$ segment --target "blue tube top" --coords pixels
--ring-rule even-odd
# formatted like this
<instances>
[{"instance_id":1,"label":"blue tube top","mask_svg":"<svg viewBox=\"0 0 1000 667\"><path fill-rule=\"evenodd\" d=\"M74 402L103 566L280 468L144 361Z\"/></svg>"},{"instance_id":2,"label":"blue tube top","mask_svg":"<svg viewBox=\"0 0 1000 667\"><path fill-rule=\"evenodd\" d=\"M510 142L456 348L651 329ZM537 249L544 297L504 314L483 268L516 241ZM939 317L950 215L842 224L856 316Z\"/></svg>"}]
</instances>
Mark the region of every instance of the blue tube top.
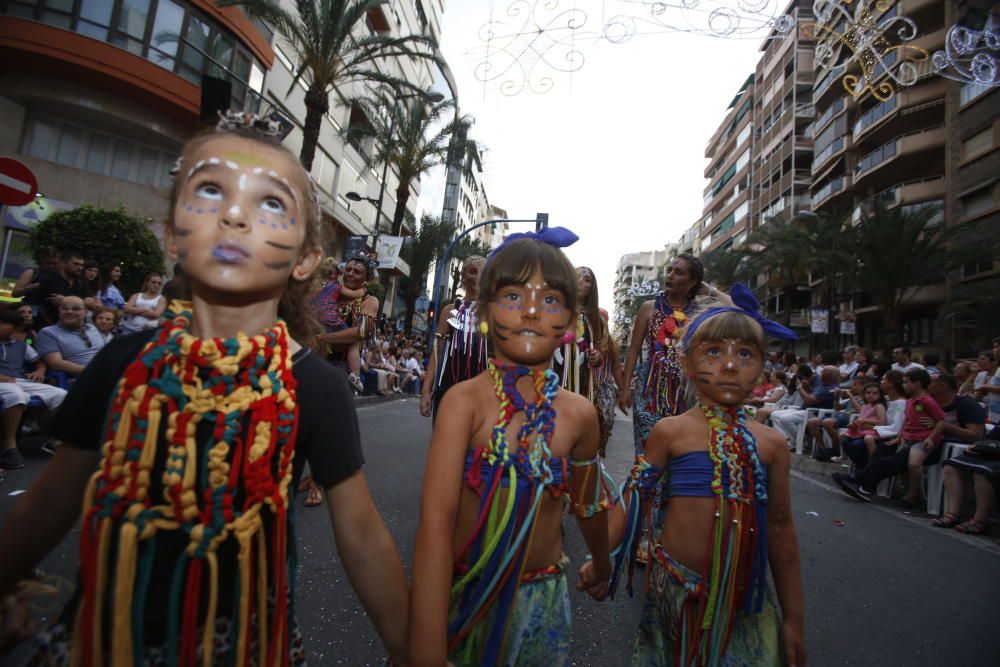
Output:
<instances>
[{"instance_id":1,"label":"blue tube top","mask_svg":"<svg viewBox=\"0 0 1000 667\"><path fill-rule=\"evenodd\" d=\"M713 473L713 466L712 461L707 451L695 451L670 459L667 468L667 477L663 489L666 497L680 496L699 497L710 497L714 495L711 488ZM723 467L722 472L722 481L723 487L728 487L729 479L728 471ZM760 483L767 485L767 467L762 467L764 475Z\"/></svg>"},{"instance_id":2,"label":"blue tube top","mask_svg":"<svg viewBox=\"0 0 1000 667\"><path fill-rule=\"evenodd\" d=\"M559 488L567 486L569 478L569 465L568 458L562 457L553 457L547 460L552 473L553 480L549 486ZM530 479L530 463L526 454L522 449L516 453L512 453L510 457L512 463L519 473L519 477L526 480ZM481 475L485 477L491 466L484 457L479 459L479 449L467 451L464 469L467 480L470 471L478 458L480 463ZM507 487L507 481L505 477L501 482L502 486Z\"/></svg>"}]
</instances>

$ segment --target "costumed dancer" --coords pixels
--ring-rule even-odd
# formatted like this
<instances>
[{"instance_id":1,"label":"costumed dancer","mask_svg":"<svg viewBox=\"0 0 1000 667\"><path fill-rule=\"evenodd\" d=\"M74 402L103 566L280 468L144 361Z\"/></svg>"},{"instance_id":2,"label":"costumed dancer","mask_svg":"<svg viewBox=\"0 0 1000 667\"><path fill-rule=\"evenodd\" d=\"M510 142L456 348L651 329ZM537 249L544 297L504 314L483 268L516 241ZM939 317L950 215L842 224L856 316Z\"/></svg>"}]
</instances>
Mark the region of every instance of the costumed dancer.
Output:
<instances>
[{"instance_id":1,"label":"costumed dancer","mask_svg":"<svg viewBox=\"0 0 1000 667\"><path fill-rule=\"evenodd\" d=\"M341 312L342 304L364 303L367 293L367 286L363 285L358 289L350 289L341 282L341 269L331 258L326 258L325 262L330 264L327 280L312 299L313 312L328 334L349 328ZM346 353L346 362L349 373L349 381L358 392L364 392L360 379L361 367L361 338L350 343Z\"/></svg>"},{"instance_id":2,"label":"costumed dancer","mask_svg":"<svg viewBox=\"0 0 1000 667\"><path fill-rule=\"evenodd\" d=\"M577 273L579 290L576 325L573 331L567 333L562 346L555 354L554 368L560 376L562 388L587 397L597 408L600 427L599 451L601 456L605 456L606 446L611 434L621 371L615 342L609 331L606 318L599 307L599 295L593 271L588 267L577 267Z\"/></svg>"},{"instance_id":3,"label":"costumed dancer","mask_svg":"<svg viewBox=\"0 0 1000 667\"><path fill-rule=\"evenodd\" d=\"M313 300L313 306L320 322L325 330L317 339L328 346L328 361L356 377L360 372L360 356L374 344L376 335L375 321L379 304L376 296L367 294L366 286L375 276L377 263L367 252L355 251L346 261L339 281L328 283Z\"/></svg>"},{"instance_id":4,"label":"costumed dancer","mask_svg":"<svg viewBox=\"0 0 1000 667\"><path fill-rule=\"evenodd\" d=\"M91 667L139 665L301 665L306 659L295 619L296 540L293 534L296 480L307 460L329 502L331 521L346 572L394 659L407 660L407 582L391 536L374 507L365 479L353 398L346 377L296 341L313 341L318 328L308 314L307 297L311 275L322 257L317 201L306 171L278 139L278 121L230 112L216 130L201 134L184 146L177 168L167 229L167 254L181 263L190 281L192 302L173 302L170 320L153 330L115 338L92 361L71 390L52 428L62 445L7 518L0 535L0 589L6 609L18 601L10 595L20 581L71 530L83 506L78 589L54 625L40 633L31 664Z\"/></svg>"},{"instance_id":5,"label":"costumed dancer","mask_svg":"<svg viewBox=\"0 0 1000 667\"><path fill-rule=\"evenodd\" d=\"M560 389L558 377L550 368L551 357L574 320L577 285L573 268L559 249L576 240L576 236L563 228L548 228L539 233L514 234L490 256L481 277L478 312L489 333L496 355L484 373L456 385L443 397L426 467L413 570L411 665L440 667L447 660L456 665L568 665L570 612L561 531L564 509L574 514L594 560L591 575L576 586L602 600L610 573L605 513L615 502L614 489L597 454L597 417L590 401Z\"/></svg>"},{"instance_id":6,"label":"costumed dancer","mask_svg":"<svg viewBox=\"0 0 1000 667\"><path fill-rule=\"evenodd\" d=\"M719 301L728 302L728 298L704 282L704 268L702 262L691 253L683 253L671 261L667 269L663 291L654 299L645 301L639 308L632 330L625 366L624 377L630 384L618 393L618 407L627 414L630 402L634 409L633 420L635 454L642 454L646 437L659 419L684 412L688 408L689 389L681 372L677 347L684 325L704 308Z\"/></svg>"},{"instance_id":7,"label":"costumed dancer","mask_svg":"<svg viewBox=\"0 0 1000 667\"><path fill-rule=\"evenodd\" d=\"M632 666L804 665L802 585L798 546L790 500L790 457L784 436L748 417L743 406L761 375L766 335L794 341L795 333L759 315L757 301L746 287L736 283L730 293L737 306L710 308L690 322L682 341L684 372L694 388L697 405L681 415L657 422L622 489L622 510L614 510L609 518L611 544L615 546L611 595L624 583L630 594L637 550L645 550L649 564L645 585L647 596L633 650ZM643 528L652 535L656 518L652 500L661 479L665 479L666 514L656 543L640 545ZM766 576L769 565L782 614L778 614ZM592 567L586 564L580 574L589 580Z\"/></svg>"},{"instance_id":8,"label":"costumed dancer","mask_svg":"<svg viewBox=\"0 0 1000 667\"><path fill-rule=\"evenodd\" d=\"M477 376L486 368L488 357L486 336L481 333L476 313L476 301L478 297L480 273L486 262L486 258L477 255L466 258L462 267L462 280L464 296L442 310L438 318L437 329L427 368L427 377L434 378L433 382L426 382L421 389L420 411L423 416L436 416L441 399L446 391L457 383Z\"/></svg>"}]
</instances>

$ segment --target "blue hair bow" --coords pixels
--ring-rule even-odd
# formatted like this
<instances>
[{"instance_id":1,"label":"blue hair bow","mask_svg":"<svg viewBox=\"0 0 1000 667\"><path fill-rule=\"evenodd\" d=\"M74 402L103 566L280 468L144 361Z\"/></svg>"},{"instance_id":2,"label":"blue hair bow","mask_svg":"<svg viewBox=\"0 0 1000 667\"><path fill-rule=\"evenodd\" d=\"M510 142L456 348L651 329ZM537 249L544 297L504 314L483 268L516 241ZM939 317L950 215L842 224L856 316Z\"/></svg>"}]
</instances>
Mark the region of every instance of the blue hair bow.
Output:
<instances>
[{"instance_id":1,"label":"blue hair bow","mask_svg":"<svg viewBox=\"0 0 1000 667\"><path fill-rule=\"evenodd\" d=\"M489 259L492 259L494 255L506 246L513 241L523 238L528 238L548 244L558 248L564 248L569 246L576 242L579 238L575 233L568 229L563 227L547 227L537 232L521 232L512 234L507 237L502 244L490 253Z\"/></svg>"},{"instance_id":2,"label":"blue hair bow","mask_svg":"<svg viewBox=\"0 0 1000 667\"><path fill-rule=\"evenodd\" d=\"M741 283L735 282L730 289L730 296L736 306L722 306L710 308L695 318L687 327L682 342L682 349L687 349L692 336L699 326L712 316L725 312L738 312L750 316L760 324L765 334L774 338L793 341L798 339L797 334L790 329L772 320L767 319L758 312L760 307L759 303L751 290Z\"/></svg>"}]
</instances>

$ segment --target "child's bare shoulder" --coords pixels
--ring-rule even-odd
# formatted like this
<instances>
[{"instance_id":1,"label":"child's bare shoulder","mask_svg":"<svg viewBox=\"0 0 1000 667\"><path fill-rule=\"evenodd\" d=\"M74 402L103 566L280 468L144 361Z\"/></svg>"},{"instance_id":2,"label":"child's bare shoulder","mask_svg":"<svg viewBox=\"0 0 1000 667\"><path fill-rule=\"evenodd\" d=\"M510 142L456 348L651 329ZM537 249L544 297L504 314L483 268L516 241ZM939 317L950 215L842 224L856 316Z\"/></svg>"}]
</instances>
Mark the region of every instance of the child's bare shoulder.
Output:
<instances>
[{"instance_id":1,"label":"child's bare shoulder","mask_svg":"<svg viewBox=\"0 0 1000 667\"><path fill-rule=\"evenodd\" d=\"M560 390L557 396L555 403L558 409L562 409L575 416L587 416L594 408L593 403L585 397L577 393L566 390Z\"/></svg>"},{"instance_id":2,"label":"child's bare shoulder","mask_svg":"<svg viewBox=\"0 0 1000 667\"><path fill-rule=\"evenodd\" d=\"M766 463L771 464L780 456L788 457L788 441L784 435L770 427L755 421L750 421L748 425L750 431L756 440L758 452Z\"/></svg>"}]
</instances>

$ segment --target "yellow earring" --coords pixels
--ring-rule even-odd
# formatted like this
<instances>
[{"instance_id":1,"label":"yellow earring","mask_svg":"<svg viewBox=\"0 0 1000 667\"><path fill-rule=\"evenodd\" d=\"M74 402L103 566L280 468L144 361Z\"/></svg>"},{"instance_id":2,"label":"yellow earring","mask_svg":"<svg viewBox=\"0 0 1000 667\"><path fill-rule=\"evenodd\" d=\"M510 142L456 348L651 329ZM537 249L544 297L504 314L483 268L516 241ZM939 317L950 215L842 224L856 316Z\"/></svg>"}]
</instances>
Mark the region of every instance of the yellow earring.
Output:
<instances>
[{"instance_id":1,"label":"yellow earring","mask_svg":"<svg viewBox=\"0 0 1000 667\"><path fill-rule=\"evenodd\" d=\"M479 324L479 330L480 334L484 336L488 334L489 328L487 321L481 321Z\"/></svg>"}]
</instances>

